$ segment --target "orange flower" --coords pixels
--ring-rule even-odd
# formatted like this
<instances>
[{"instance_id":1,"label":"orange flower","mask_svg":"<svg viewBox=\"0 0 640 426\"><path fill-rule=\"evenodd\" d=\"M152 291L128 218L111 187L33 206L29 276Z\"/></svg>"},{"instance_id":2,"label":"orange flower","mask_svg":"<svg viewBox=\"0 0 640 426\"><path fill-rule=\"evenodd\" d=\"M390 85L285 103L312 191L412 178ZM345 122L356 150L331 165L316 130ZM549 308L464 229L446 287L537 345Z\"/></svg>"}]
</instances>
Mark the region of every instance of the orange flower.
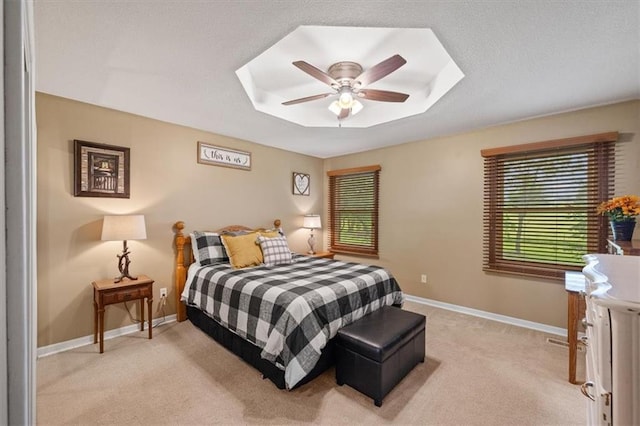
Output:
<instances>
[{"instance_id":1,"label":"orange flower","mask_svg":"<svg viewBox=\"0 0 640 426\"><path fill-rule=\"evenodd\" d=\"M615 197L610 200L603 202L597 207L597 214L608 215L611 221L629 221L634 220L636 216L640 214L640 197L633 195L623 195L625 196Z\"/></svg>"}]
</instances>

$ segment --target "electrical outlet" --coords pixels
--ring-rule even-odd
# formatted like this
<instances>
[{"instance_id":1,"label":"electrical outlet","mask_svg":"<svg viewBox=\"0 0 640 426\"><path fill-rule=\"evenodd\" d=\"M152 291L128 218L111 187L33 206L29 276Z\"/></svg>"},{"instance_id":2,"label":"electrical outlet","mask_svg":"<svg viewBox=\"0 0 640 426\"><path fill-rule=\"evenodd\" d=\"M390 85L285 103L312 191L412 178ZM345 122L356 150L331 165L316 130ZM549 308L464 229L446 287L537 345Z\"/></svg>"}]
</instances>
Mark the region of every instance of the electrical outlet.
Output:
<instances>
[{"instance_id":1,"label":"electrical outlet","mask_svg":"<svg viewBox=\"0 0 640 426\"><path fill-rule=\"evenodd\" d=\"M160 295L161 299L163 297L167 297L167 288L160 288Z\"/></svg>"},{"instance_id":2,"label":"electrical outlet","mask_svg":"<svg viewBox=\"0 0 640 426\"><path fill-rule=\"evenodd\" d=\"M427 276L426 274L422 274L421 277L421 283L425 283L426 285L427 281Z\"/></svg>"}]
</instances>

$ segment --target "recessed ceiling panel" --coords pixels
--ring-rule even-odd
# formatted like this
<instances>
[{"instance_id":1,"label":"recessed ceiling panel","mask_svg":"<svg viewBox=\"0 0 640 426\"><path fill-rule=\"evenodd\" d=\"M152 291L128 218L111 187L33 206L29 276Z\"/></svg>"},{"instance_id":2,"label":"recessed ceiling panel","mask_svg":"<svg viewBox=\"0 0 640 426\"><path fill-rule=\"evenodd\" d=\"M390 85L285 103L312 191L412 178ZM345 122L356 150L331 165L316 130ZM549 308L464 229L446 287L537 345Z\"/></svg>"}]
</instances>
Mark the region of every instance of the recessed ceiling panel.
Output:
<instances>
[{"instance_id":1,"label":"recessed ceiling panel","mask_svg":"<svg viewBox=\"0 0 640 426\"><path fill-rule=\"evenodd\" d=\"M323 26L301 26L235 72L256 110L308 127L344 127L365 128L425 112L465 76L430 29L373 28ZM341 119L328 107L339 98L339 90L326 84L292 64L297 61L303 61L328 74L332 64L348 61L358 63L364 71L395 55L400 55L407 62L382 78L367 85L364 89L405 93L410 96L403 102L386 102L356 97L363 107L357 114ZM284 106L284 102L327 93L327 97Z\"/></svg>"}]
</instances>

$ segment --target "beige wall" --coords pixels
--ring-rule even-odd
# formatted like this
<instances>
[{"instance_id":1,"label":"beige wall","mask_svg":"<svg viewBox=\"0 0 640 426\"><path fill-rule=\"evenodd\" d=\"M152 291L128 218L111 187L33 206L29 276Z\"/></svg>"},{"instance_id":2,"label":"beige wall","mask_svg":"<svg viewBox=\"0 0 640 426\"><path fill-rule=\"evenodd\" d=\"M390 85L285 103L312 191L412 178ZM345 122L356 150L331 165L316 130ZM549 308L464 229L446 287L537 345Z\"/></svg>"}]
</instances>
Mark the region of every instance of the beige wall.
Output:
<instances>
[{"instance_id":1,"label":"beige wall","mask_svg":"<svg viewBox=\"0 0 640 426\"><path fill-rule=\"evenodd\" d=\"M612 131L622 132L625 174L618 193L640 193L640 102L635 101L530 120L447 137L439 138L325 160L325 170L381 164L380 233L380 258L377 263L390 269L405 292L409 294L564 328L566 324L566 294L562 283L552 281L486 273L482 271L483 205L483 161L480 155L480 149ZM427 274L428 284L420 284L420 274Z\"/></svg>"},{"instance_id":2,"label":"beige wall","mask_svg":"<svg viewBox=\"0 0 640 426\"><path fill-rule=\"evenodd\" d=\"M116 254L121 251L122 243L100 241L102 217L106 214L145 214L148 238L143 241L130 241L132 274L144 273L156 279L154 291L154 316L158 316L159 288L166 287L170 290L167 314L174 313L172 223L184 219L187 230L212 229L231 224L243 224L251 226L269 226L276 217L281 219L293 250L305 251L308 232L300 229L303 213L320 213L323 207L323 178L322 160L243 141L39 93L36 97L38 144L38 229L38 347L93 334L92 281L118 275ZM73 197L73 139L131 147L131 199ZM253 166L251 172L196 163L197 140L251 152ZM309 173L311 177L311 196L293 196L291 184L293 171ZM131 323L122 305L107 307L106 330Z\"/></svg>"},{"instance_id":3,"label":"beige wall","mask_svg":"<svg viewBox=\"0 0 640 426\"><path fill-rule=\"evenodd\" d=\"M100 241L102 215L140 213L146 216L148 240L129 242L132 253L131 273L145 273L155 278L154 316L158 316L159 287L170 289L168 314L174 313L172 223L184 219L187 230L211 229L230 224L268 226L275 217L281 219L293 250L305 251L308 232L300 229L302 213L326 211L326 170L375 164L381 164L380 260L374 262L392 270L405 293L560 327L566 327L566 296L562 283L482 273L482 218L483 166L480 149L617 130L623 134L627 174L623 183L624 193L640 193L640 102L631 102L498 126L474 132L413 143L325 160L319 159L39 93L36 98L38 138L38 347L92 334L92 298L91 281L117 275L116 259L121 243ZM73 197L73 139L131 147L131 199ZM253 168L250 172L195 163L197 140L252 152ZM310 197L291 195L291 172L309 172L312 184ZM131 323L121 304L107 308L107 330ZM428 284L420 284L421 273L428 275Z\"/></svg>"}]
</instances>

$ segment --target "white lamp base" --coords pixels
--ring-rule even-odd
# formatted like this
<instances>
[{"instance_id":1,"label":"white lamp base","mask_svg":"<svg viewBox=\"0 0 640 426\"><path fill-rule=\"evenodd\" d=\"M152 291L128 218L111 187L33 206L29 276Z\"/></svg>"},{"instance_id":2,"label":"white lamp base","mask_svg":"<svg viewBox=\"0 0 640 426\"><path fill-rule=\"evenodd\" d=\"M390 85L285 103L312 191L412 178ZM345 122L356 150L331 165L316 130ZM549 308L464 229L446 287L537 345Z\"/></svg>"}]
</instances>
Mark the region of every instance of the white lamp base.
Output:
<instances>
[{"instance_id":1,"label":"white lamp base","mask_svg":"<svg viewBox=\"0 0 640 426\"><path fill-rule=\"evenodd\" d=\"M308 252L308 254L315 254L314 248L315 244L316 241L312 231L310 236L308 240L308 243L310 247L310 249Z\"/></svg>"}]
</instances>

